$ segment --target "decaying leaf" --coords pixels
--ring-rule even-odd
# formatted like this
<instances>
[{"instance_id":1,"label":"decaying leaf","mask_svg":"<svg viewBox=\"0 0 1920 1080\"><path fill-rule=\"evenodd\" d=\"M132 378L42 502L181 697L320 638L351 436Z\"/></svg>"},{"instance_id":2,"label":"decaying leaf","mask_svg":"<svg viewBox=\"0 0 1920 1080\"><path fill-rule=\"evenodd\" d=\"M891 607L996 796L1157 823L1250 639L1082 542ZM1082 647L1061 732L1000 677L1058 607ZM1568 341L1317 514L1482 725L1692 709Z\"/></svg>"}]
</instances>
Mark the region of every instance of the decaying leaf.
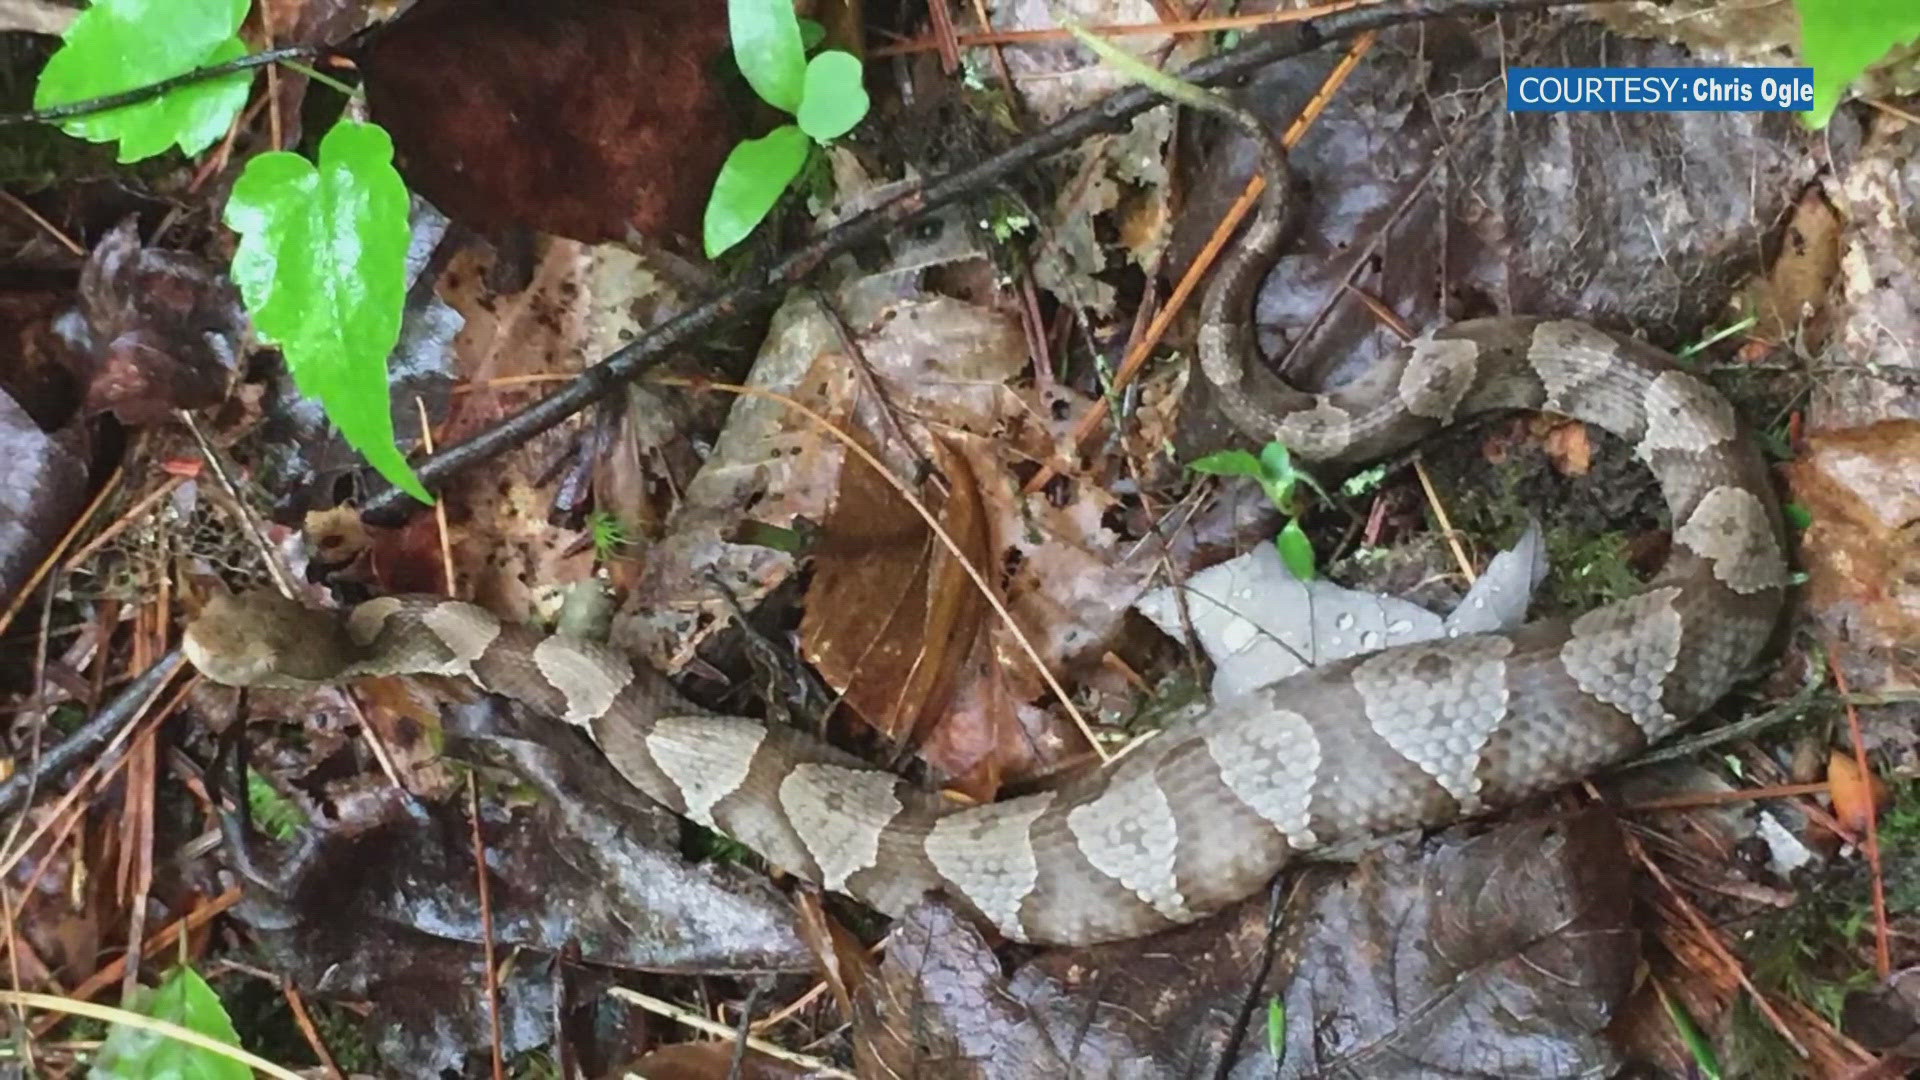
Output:
<instances>
[{"instance_id":1,"label":"decaying leaf","mask_svg":"<svg viewBox=\"0 0 1920 1080\"><path fill-rule=\"evenodd\" d=\"M1812 354L1822 349L1832 322L1827 303L1839 274L1843 222L1818 185L1809 185L1795 206L1782 238L1782 247L1764 278L1756 279L1747 292L1757 322L1751 333L1768 341L1793 342Z\"/></svg>"},{"instance_id":2,"label":"decaying leaf","mask_svg":"<svg viewBox=\"0 0 1920 1080\"><path fill-rule=\"evenodd\" d=\"M75 374L85 388L85 409L89 414L110 411L127 424L149 424L165 419L173 408L194 409L222 402L237 374L248 323L235 288L217 266L195 255L142 245L135 218L126 219L100 239L82 271L77 308L57 324L69 347Z\"/></svg>"},{"instance_id":3,"label":"decaying leaf","mask_svg":"<svg viewBox=\"0 0 1920 1080\"><path fill-rule=\"evenodd\" d=\"M1920 479L1912 463L1920 458L1920 420L1889 420L1878 424L1808 436L1803 454L1786 469L1795 498L1810 512L1812 523L1801 537L1800 556L1809 576L1808 599L1814 615L1847 646L1839 656L1850 666L1850 681L1856 691L1878 691L1915 686L1914 643L1920 639L1920 529Z\"/></svg>"}]
</instances>

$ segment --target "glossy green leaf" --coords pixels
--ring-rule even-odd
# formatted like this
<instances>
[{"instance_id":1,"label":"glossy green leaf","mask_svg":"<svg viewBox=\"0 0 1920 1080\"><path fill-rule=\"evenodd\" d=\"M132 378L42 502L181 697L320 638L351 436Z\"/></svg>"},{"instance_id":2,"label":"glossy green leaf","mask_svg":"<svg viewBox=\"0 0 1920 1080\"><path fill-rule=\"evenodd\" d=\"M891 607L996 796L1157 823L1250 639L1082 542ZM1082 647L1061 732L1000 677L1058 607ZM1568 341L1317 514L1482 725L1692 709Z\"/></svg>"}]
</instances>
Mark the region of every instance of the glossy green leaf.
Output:
<instances>
[{"instance_id":1,"label":"glossy green leaf","mask_svg":"<svg viewBox=\"0 0 1920 1080\"><path fill-rule=\"evenodd\" d=\"M801 34L793 0L728 0L729 29L736 64L758 96L768 103L789 113L796 112L801 103L806 64Z\"/></svg>"},{"instance_id":2,"label":"glossy green leaf","mask_svg":"<svg viewBox=\"0 0 1920 1080\"><path fill-rule=\"evenodd\" d=\"M1795 0L1802 31L1801 55L1814 70L1814 99L1812 111L1803 115L1811 127L1823 127L1830 118L1848 84L1889 53L1920 38L1920 4L1912 0Z\"/></svg>"},{"instance_id":3,"label":"glossy green leaf","mask_svg":"<svg viewBox=\"0 0 1920 1080\"><path fill-rule=\"evenodd\" d=\"M1265 474L1260 459L1251 453L1243 450L1225 450L1206 455L1190 463L1188 468L1194 471L1214 475L1244 476L1259 479Z\"/></svg>"},{"instance_id":4,"label":"glossy green leaf","mask_svg":"<svg viewBox=\"0 0 1920 1080\"><path fill-rule=\"evenodd\" d=\"M1305 476L1293 467L1286 447L1277 441L1266 445L1258 457L1245 451L1229 450L1208 455L1190 464L1189 468L1206 473L1252 477L1258 481L1272 504L1283 512L1294 513L1293 498L1294 486Z\"/></svg>"},{"instance_id":5,"label":"glossy green leaf","mask_svg":"<svg viewBox=\"0 0 1920 1080\"><path fill-rule=\"evenodd\" d=\"M148 0L98 0L76 17L40 75L33 102L38 109L122 92L246 54L246 46L235 34L249 6L248 0L171 0L161 5ZM60 121L61 128L70 135L93 142L119 141L118 158L123 164L155 156L176 145L191 157L221 138L246 102L252 73L239 73L173 90L158 98L106 112Z\"/></svg>"},{"instance_id":6,"label":"glossy green leaf","mask_svg":"<svg viewBox=\"0 0 1920 1080\"><path fill-rule=\"evenodd\" d=\"M238 1061L145 1029L117 1024L111 1027L95 1058L89 1076L111 1080L251 1080L252 1070ZM165 1020L226 1043L239 1046L239 1037L221 1001L208 983L194 969L180 967L158 987L140 994L128 1009L156 1019Z\"/></svg>"},{"instance_id":7,"label":"glossy green leaf","mask_svg":"<svg viewBox=\"0 0 1920 1080\"><path fill-rule=\"evenodd\" d=\"M732 150L715 182L704 218L704 249L710 259L738 244L757 227L804 165L812 143L796 125L783 125L762 138L743 141Z\"/></svg>"},{"instance_id":8,"label":"glossy green leaf","mask_svg":"<svg viewBox=\"0 0 1920 1080\"><path fill-rule=\"evenodd\" d=\"M1315 557L1313 549L1297 518L1290 518L1274 541L1284 565L1295 578L1302 581L1312 580L1316 576Z\"/></svg>"},{"instance_id":9,"label":"glossy green leaf","mask_svg":"<svg viewBox=\"0 0 1920 1080\"><path fill-rule=\"evenodd\" d=\"M343 436L387 479L420 500L432 501L395 443L386 364L398 338L405 293L405 260L409 239L407 190L392 164L392 139L377 125L341 121L320 142L318 167L296 154L275 151L252 159L234 186L224 215L227 224L241 234L231 271L262 339L281 346L298 389L319 401Z\"/></svg>"},{"instance_id":10,"label":"glossy green leaf","mask_svg":"<svg viewBox=\"0 0 1920 1080\"><path fill-rule=\"evenodd\" d=\"M1274 441L1268 443L1261 449L1260 460L1264 475L1267 479L1276 481L1291 480L1297 475L1289 450L1282 442Z\"/></svg>"},{"instance_id":11,"label":"glossy green leaf","mask_svg":"<svg viewBox=\"0 0 1920 1080\"><path fill-rule=\"evenodd\" d=\"M836 50L820 54L808 63L797 120L800 128L817 141L825 142L842 136L864 119L871 105L863 84L863 66L857 58L846 52Z\"/></svg>"}]
</instances>

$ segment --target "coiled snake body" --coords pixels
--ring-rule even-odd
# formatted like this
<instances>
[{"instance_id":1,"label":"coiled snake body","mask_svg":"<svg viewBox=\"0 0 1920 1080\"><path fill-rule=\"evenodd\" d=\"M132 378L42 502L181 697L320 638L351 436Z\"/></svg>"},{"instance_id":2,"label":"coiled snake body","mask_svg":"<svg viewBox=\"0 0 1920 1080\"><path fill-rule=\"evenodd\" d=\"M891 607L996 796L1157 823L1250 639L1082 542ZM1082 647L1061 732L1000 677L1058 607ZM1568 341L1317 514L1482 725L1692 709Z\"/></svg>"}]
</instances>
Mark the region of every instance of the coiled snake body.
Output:
<instances>
[{"instance_id":1,"label":"coiled snake body","mask_svg":"<svg viewBox=\"0 0 1920 1080\"><path fill-rule=\"evenodd\" d=\"M1166 731L1109 766L1055 790L964 810L800 733L693 707L657 674L602 646L506 625L480 607L431 597L382 597L355 607L344 621L265 594L216 599L186 633L187 655L212 680L237 685L309 685L403 671L457 675L587 729L618 769L651 798L754 849L776 866L893 914L937 890L1017 940L1075 945L1132 937L1193 920L1257 890L1294 855L1367 835L1445 823L1564 784L1635 753L1714 703L1758 656L1776 622L1788 578L1779 515L1762 460L1724 397L1658 350L1575 321L1507 317L1458 323L1412 342L1353 385L1310 396L1281 383L1260 361L1249 320L1252 294L1286 238L1289 205L1278 150L1262 130L1271 180L1255 221L1208 288L1202 312L1201 363L1229 418L1252 440L1281 439L1303 459L1353 464L1384 456L1470 415L1513 408L1547 409L1597 425L1627 440L1659 481L1674 522L1671 558L1646 591L1570 620L1535 621L1518 630L1398 647L1314 669L1213 706L1200 720Z\"/></svg>"}]
</instances>

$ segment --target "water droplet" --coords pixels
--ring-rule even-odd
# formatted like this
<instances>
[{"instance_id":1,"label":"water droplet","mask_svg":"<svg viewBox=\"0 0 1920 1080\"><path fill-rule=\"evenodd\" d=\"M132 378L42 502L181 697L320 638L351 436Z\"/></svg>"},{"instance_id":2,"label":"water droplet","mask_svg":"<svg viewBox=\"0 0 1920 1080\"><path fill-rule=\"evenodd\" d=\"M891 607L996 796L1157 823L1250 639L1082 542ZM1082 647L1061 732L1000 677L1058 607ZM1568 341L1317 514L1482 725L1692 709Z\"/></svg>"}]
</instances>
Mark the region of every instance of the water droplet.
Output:
<instances>
[{"instance_id":1,"label":"water droplet","mask_svg":"<svg viewBox=\"0 0 1920 1080\"><path fill-rule=\"evenodd\" d=\"M1399 619L1389 624L1387 629L1390 634L1399 635L1409 633L1412 629L1412 624L1410 620L1404 619Z\"/></svg>"},{"instance_id":2,"label":"water droplet","mask_svg":"<svg viewBox=\"0 0 1920 1080\"><path fill-rule=\"evenodd\" d=\"M1371 630L1362 633L1360 641L1363 649L1372 650L1379 648L1381 643L1381 637L1379 633Z\"/></svg>"},{"instance_id":3,"label":"water droplet","mask_svg":"<svg viewBox=\"0 0 1920 1080\"><path fill-rule=\"evenodd\" d=\"M1335 620L1335 626L1339 629L1344 630L1351 629L1355 623L1355 619L1352 613L1346 612L1338 615Z\"/></svg>"}]
</instances>

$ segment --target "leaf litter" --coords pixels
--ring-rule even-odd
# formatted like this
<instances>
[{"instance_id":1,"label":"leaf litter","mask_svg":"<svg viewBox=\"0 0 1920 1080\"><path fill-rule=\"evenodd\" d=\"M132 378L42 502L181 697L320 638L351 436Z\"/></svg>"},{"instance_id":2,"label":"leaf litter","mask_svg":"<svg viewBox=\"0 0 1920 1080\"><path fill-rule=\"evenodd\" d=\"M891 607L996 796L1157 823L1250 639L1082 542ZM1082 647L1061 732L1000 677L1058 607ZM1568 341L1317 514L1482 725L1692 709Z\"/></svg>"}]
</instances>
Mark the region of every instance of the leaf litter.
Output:
<instances>
[{"instance_id":1,"label":"leaf litter","mask_svg":"<svg viewBox=\"0 0 1920 1080\"><path fill-rule=\"evenodd\" d=\"M820 294L797 291L770 322L746 384L790 396L858 435L925 502L1014 614L1005 626L894 489L781 402L660 383L633 387L621 409L570 424L446 491L448 568L437 524L343 539L356 588L458 588L511 618L552 617L568 587L607 577L627 590L615 637L715 697L743 630L793 642L858 720L947 786L978 799L1075 763L1086 753L1013 638L1017 630L1074 688L1136 706L1181 678L1182 595L1219 695L1375 636L1469 629L1402 600L1287 577L1269 543L1272 521L1242 484L1194 495L1164 452L1189 416L1151 397L1124 432L1039 494L1020 490L1099 398L1070 347L1061 382L1027 385L1028 331L991 289L962 299L928 290L936 269L991 279L984 253L951 250L918 262L901 236L892 268L841 266ZM1767 315L1733 362L1709 353L1706 371L1743 389L1804 347L1827 359L1792 482L1815 522L1803 539L1814 607L1879 694L1904 689L1900 488L1904 401L1901 295L1879 283L1912 275L1911 129L1876 123L1840 177L1817 184L1789 129L1745 116L1503 124L1469 88L1527 51L1659 60L1672 53L1554 20L1516 20L1499 44L1451 25L1387 35L1298 151L1318 226L1270 280L1259 311L1269 350L1302 382L1364 362L1393 338L1352 304L1319 309L1352 284L1421 325L1462 303L1601 316L1674 343L1734 320L1681 297L1730 297L1744 276ZM1495 1054L1506 1074L1603 1075L1619 1058L1599 1029L1631 1014L1621 965L1634 957L1618 840L1584 814L1399 840L1348 871L1315 870L1289 905L1292 944L1270 965L1265 898L1153 943L1043 955L1007 978L991 945L921 910L900 922L878 978L840 986L863 1050L911 1072L945 1044L968 1076L1062 1068L1164 1076L1221 1064L1285 1075L1473 1074ZM473 709L407 686L325 695L320 728L283 721L262 751L329 818L313 850L371 884L337 904L338 868L298 906L280 969L362 997L392 1019L389 1061L442 1069L490 1037L481 1011L461 1011L456 1038L430 1032L482 977L453 820L422 822L361 783L378 753L346 738L362 705L413 789L440 798L454 777L432 766L443 746L523 745L440 720ZM679 858L707 840L641 807L606 832L614 788L536 780L540 799L488 798L501 941L556 952L578 935L629 946L582 957L617 969L714 971L803 965L788 912L752 870ZM490 268L515 261L505 242L488 258L456 242L414 291L402 333L403 370L464 383L459 393L395 394L395 427L457 439L678 306L651 263L570 240L533 244L522 290L493 288ZM1054 299L1103 325L1160 259L1170 128L1165 113L1063 165L1036 269ZM1676 840L1685 887L1790 894L1838 858L1809 813L1727 812L1730 827L1695 853ZM297 504L272 506L271 544L297 551L296 524L346 472L320 468L285 398L255 398L255 415L231 409L215 443L304 477ZM180 359L191 336L162 327L160 358L77 369L95 410L165 413L142 387L180 388L198 408L239 371ZM1090 100L1103 76L1067 46L1008 50L1021 96L1044 117ZM1726 1038L1740 981L1719 968L1697 986L1682 985L1712 951L1667 929L1662 967L1715 1038ZM1495 558L1451 618L1521 618L1547 539L1529 532L1526 553ZM1509 445L1542 446L1557 473L1579 478L1620 451L1566 424L1509 430ZM518 1047L541 1043L555 1002L542 975L516 970L505 985ZM1282 120L1319 82L1330 55L1264 75L1252 97ZM1364 544L1400 540L1422 527L1401 479L1390 476ZM1288 1059L1276 1064L1227 1017L1264 1015L1269 999L1286 1001ZM1802 845L1795 866L1721 866L1753 834ZM360 926L386 964L328 969L341 926ZM1784 220L1797 199L1792 232L1770 265L1753 265L1754 223ZM814 538L801 554L744 540L743 521ZM483 191L469 219L524 223L526 207ZM1091 24L1151 21L1157 12L1099 3L1078 14ZM595 543L588 506L628 531L620 559ZM218 275L190 281L180 299L221 311ZM1911 736L1870 724L1877 753L1912 757ZM29 493L26 508L70 520L75 496ZM1735 780L1767 781L1779 763L1748 749ZM1715 769L1645 795L1730 785ZM16 562L29 565L56 525L34 524ZM90 332L120 338L130 318L102 308ZM859 597L885 596L887 622L852 617ZM1052 25L1036 8L1004 4L1009 25ZM1229 146L1203 178L1235 187ZM578 743L540 752L563 764L594 759ZM1177 398L1190 382L1162 372L1148 388ZM1620 235L1618 245L1567 244L1584 229ZM241 442L255 422L279 441L260 452ZM592 206L580 231L608 229L607 206ZM541 775L524 748L503 771ZM1141 956L1179 958L1176 972L1141 967ZM1155 59L1169 42L1140 37L1134 46ZM718 930L712 904L744 921Z\"/></svg>"}]
</instances>

